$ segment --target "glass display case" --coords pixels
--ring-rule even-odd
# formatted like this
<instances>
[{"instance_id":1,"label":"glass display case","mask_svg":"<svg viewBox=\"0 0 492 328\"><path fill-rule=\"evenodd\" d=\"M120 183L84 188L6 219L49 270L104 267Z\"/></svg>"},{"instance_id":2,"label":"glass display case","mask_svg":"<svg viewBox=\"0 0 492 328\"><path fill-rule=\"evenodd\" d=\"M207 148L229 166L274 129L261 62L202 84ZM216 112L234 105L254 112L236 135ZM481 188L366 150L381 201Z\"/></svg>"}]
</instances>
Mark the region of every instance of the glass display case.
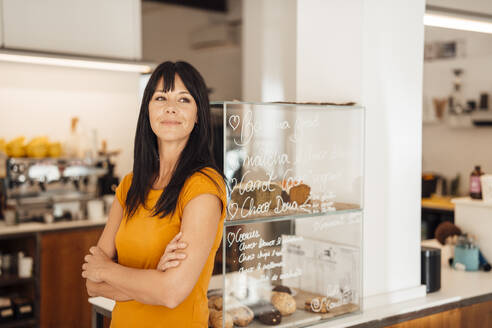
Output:
<instances>
[{"instance_id":1,"label":"glass display case","mask_svg":"<svg viewBox=\"0 0 492 328\"><path fill-rule=\"evenodd\" d=\"M362 308L362 259L364 127L364 111L363 107L308 104L223 102L212 104L214 118L220 117L223 131L222 150L223 169L229 184L229 200L223 234L222 255L222 288L209 291L210 327L263 327L267 326L288 327L307 327L336 317L360 312Z\"/></svg>"}]
</instances>

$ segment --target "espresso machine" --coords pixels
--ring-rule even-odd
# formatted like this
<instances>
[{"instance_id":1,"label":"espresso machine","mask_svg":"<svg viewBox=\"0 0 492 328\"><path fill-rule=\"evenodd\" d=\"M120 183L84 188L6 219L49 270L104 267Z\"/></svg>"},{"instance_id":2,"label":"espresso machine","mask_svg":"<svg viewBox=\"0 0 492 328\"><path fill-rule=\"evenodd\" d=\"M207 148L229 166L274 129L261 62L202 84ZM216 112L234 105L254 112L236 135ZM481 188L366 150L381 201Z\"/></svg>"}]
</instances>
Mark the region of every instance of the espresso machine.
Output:
<instances>
[{"instance_id":1,"label":"espresso machine","mask_svg":"<svg viewBox=\"0 0 492 328\"><path fill-rule=\"evenodd\" d=\"M0 156L0 204L2 209L15 210L15 223L34 222L51 222L63 220L78 220L87 218L87 202L101 196L100 181L107 175L109 159L105 157L95 158L16 158L4 156Z\"/></svg>"}]
</instances>

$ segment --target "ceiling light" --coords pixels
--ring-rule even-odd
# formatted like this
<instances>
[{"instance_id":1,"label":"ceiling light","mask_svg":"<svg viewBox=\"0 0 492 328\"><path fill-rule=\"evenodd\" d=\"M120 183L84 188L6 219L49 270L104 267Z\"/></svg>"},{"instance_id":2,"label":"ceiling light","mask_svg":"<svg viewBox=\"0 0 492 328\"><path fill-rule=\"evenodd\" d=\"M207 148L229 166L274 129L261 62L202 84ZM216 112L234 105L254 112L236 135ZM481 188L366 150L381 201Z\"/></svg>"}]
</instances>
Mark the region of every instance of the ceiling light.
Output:
<instances>
[{"instance_id":1,"label":"ceiling light","mask_svg":"<svg viewBox=\"0 0 492 328\"><path fill-rule=\"evenodd\" d=\"M34 64L58 66L91 69L128 72L149 73L152 71L152 64L132 62L90 59L64 57L56 55L50 55L31 53L27 53L8 51L2 51L0 54L0 61L20 63Z\"/></svg>"},{"instance_id":2,"label":"ceiling light","mask_svg":"<svg viewBox=\"0 0 492 328\"><path fill-rule=\"evenodd\" d=\"M444 8L433 6L427 6L425 15L424 16L424 25L429 26L439 27L460 30L487 33L492 33L492 16L467 11Z\"/></svg>"}]
</instances>

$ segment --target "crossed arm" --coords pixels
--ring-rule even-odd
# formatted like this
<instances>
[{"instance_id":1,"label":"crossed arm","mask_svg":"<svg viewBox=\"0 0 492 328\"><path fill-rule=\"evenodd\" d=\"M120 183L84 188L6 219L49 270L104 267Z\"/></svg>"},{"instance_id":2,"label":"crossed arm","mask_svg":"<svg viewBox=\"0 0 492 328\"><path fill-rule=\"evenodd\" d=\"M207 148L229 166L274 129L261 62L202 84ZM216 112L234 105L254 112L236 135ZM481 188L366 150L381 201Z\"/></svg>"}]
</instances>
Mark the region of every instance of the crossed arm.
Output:
<instances>
[{"instance_id":1,"label":"crossed arm","mask_svg":"<svg viewBox=\"0 0 492 328\"><path fill-rule=\"evenodd\" d=\"M82 276L87 279L87 288L89 296L104 296L120 301L136 300L142 303L154 305L161 305L171 308L178 306L191 292L197 281L202 271L213 245L221 215L222 203L217 196L210 194L201 194L188 202L183 212L181 227L182 235L178 243L187 243L186 261L182 261L179 266L171 267L165 271L157 269L136 269L123 266L112 261L115 256L115 236L123 216L123 208L116 199L113 203L106 226L96 247L90 249L91 254L86 256Z\"/></svg>"}]
</instances>

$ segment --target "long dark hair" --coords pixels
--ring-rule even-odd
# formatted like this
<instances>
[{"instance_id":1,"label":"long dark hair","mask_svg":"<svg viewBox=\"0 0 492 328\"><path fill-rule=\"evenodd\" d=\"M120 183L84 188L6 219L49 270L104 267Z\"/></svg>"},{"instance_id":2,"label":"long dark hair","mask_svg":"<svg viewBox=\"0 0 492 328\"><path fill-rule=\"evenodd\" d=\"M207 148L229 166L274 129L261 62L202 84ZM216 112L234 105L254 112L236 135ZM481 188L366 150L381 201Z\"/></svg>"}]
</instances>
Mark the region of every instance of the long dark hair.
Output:
<instances>
[{"instance_id":1,"label":"long dark hair","mask_svg":"<svg viewBox=\"0 0 492 328\"><path fill-rule=\"evenodd\" d=\"M174 90L175 74L179 76L195 101L197 106L197 118L198 122L193 128L186 145L179 157L169 183L165 188L153 209L153 215L159 215L161 219L168 214L175 211L179 194L187 178L196 172L206 175L220 189L216 182L202 169L209 166L214 169L225 179L223 172L218 168L212 155L213 139L209 101L206 84L198 71L189 63L183 61L173 62L167 61L157 66L150 78L144 91L136 131L134 146L133 178L126 197L125 212L128 218L132 217L140 205L144 206L148 194L156 178L159 174L159 157L157 137L153 131L150 124L148 107L160 79L162 78L164 83L164 91Z\"/></svg>"}]
</instances>

